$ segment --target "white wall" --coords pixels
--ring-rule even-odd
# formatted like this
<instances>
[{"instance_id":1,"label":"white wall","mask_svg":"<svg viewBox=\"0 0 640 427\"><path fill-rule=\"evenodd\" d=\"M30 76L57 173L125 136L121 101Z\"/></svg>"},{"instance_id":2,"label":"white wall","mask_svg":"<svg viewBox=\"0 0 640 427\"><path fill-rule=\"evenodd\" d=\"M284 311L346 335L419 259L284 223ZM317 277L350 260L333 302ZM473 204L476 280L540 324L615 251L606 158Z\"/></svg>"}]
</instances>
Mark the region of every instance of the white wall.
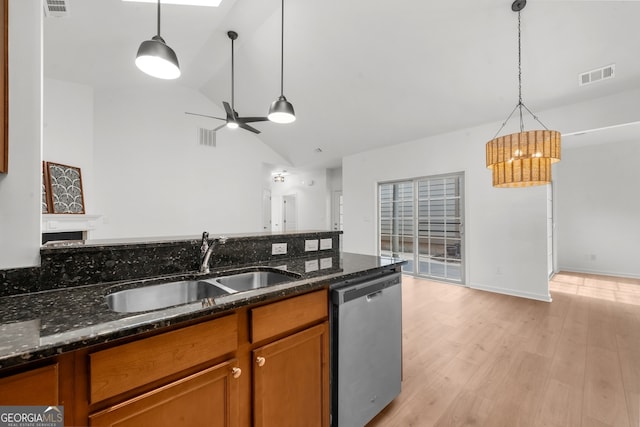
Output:
<instances>
[{"instance_id":1,"label":"white wall","mask_svg":"<svg viewBox=\"0 0 640 427\"><path fill-rule=\"evenodd\" d=\"M484 126L401 144L348 157L343 160L344 228L344 251L377 254L377 182L459 172L465 172L465 238L466 282L471 287L548 301L549 297L546 269L546 187L535 187L516 189L496 189L491 186L491 173L485 166L485 152L484 141L494 126Z\"/></svg>"},{"instance_id":2,"label":"white wall","mask_svg":"<svg viewBox=\"0 0 640 427\"><path fill-rule=\"evenodd\" d=\"M79 167L81 171L85 209L85 213L95 213L95 200L96 194L94 186L93 143L94 134L93 115L94 104L92 87L85 85L45 78L43 102L44 106L43 133L43 160Z\"/></svg>"},{"instance_id":3,"label":"white wall","mask_svg":"<svg viewBox=\"0 0 640 427\"><path fill-rule=\"evenodd\" d=\"M637 193L640 186L640 175L637 170L640 157L640 141L612 142L564 150L562 162L557 166L556 201L558 244L558 261L560 270L634 277L640 277L640 264L638 256L640 245L640 198Z\"/></svg>"},{"instance_id":4,"label":"white wall","mask_svg":"<svg viewBox=\"0 0 640 427\"><path fill-rule=\"evenodd\" d=\"M104 224L92 234L96 238L145 237L196 235L207 229L212 234L262 231L262 218L263 162L286 163L283 159L251 133L241 130L222 129L217 133L217 147L199 145L197 138L197 127L217 127L221 122L185 115L185 111L217 115L223 115L219 108L197 91L160 80L146 87L124 88L119 91L95 91L95 148L96 212L104 215Z\"/></svg>"},{"instance_id":5,"label":"white wall","mask_svg":"<svg viewBox=\"0 0 640 427\"><path fill-rule=\"evenodd\" d=\"M42 87L42 3L37 1L11 0L9 4L9 146L9 174L0 174L0 269L39 265L41 182L41 123L42 109L41 105Z\"/></svg>"},{"instance_id":6,"label":"white wall","mask_svg":"<svg viewBox=\"0 0 640 427\"><path fill-rule=\"evenodd\" d=\"M272 183L272 217L273 231L281 231L282 227L281 221L282 215L282 195L296 195L298 230L330 230L330 219L326 195L328 190L327 173L325 169L310 169L291 172L285 176L285 183Z\"/></svg>"},{"instance_id":7,"label":"white wall","mask_svg":"<svg viewBox=\"0 0 640 427\"><path fill-rule=\"evenodd\" d=\"M344 247L346 251L377 254L377 209L376 190L378 182L463 171L465 175L466 204L465 209L466 230L465 237L466 282L470 287L549 301L547 261L546 218L546 187L507 189L496 189L491 186L491 173L485 167L485 145L501 124L493 123L357 154L343 159L344 213ZM640 97L640 90L626 92L550 110L537 112L539 117L552 128L565 132L596 128L640 120L636 102ZM507 134L516 130L511 122L502 133ZM554 175L559 165L554 165Z\"/></svg>"}]
</instances>

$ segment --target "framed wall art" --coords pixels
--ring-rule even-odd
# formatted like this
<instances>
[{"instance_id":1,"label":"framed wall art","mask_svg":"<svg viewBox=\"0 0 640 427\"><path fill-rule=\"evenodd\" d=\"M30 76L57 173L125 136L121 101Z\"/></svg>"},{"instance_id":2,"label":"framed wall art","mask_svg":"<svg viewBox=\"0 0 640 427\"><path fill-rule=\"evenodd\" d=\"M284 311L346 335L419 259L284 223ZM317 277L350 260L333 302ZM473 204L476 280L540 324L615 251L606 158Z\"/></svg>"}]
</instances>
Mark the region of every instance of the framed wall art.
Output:
<instances>
[{"instance_id":1,"label":"framed wall art","mask_svg":"<svg viewBox=\"0 0 640 427\"><path fill-rule=\"evenodd\" d=\"M9 143L8 136L8 45L8 6L9 0L0 0L0 48L2 51L0 54L0 173L8 173L8 147Z\"/></svg>"},{"instance_id":2,"label":"framed wall art","mask_svg":"<svg viewBox=\"0 0 640 427\"><path fill-rule=\"evenodd\" d=\"M48 185L47 186L46 167L46 163L42 162L42 180L41 209L41 213L46 214L51 213L50 208L49 197L47 189Z\"/></svg>"},{"instance_id":3,"label":"framed wall art","mask_svg":"<svg viewBox=\"0 0 640 427\"><path fill-rule=\"evenodd\" d=\"M44 175L47 186L46 190L49 213L60 214L84 214L85 212L82 183L80 168L52 162L46 162Z\"/></svg>"}]
</instances>

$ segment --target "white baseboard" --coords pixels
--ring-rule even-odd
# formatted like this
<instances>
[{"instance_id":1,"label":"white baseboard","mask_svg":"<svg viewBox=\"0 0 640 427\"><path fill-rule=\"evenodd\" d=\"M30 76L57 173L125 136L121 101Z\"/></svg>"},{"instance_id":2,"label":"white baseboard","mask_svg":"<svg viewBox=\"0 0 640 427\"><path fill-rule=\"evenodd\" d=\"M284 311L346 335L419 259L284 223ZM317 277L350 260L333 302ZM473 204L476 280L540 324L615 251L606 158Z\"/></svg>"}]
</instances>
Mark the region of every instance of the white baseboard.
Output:
<instances>
[{"instance_id":1,"label":"white baseboard","mask_svg":"<svg viewBox=\"0 0 640 427\"><path fill-rule=\"evenodd\" d=\"M606 271L601 270L597 270L578 268L567 266L559 266L556 274L560 272L569 272L580 273L601 275L619 277L625 278L640 279L640 274L636 274L630 273Z\"/></svg>"},{"instance_id":2,"label":"white baseboard","mask_svg":"<svg viewBox=\"0 0 640 427\"><path fill-rule=\"evenodd\" d=\"M485 291L507 295L530 299L546 302L552 302L552 297L548 294L544 295L521 291L512 289L498 288L475 283L471 283L469 286L471 289L475 289Z\"/></svg>"}]
</instances>

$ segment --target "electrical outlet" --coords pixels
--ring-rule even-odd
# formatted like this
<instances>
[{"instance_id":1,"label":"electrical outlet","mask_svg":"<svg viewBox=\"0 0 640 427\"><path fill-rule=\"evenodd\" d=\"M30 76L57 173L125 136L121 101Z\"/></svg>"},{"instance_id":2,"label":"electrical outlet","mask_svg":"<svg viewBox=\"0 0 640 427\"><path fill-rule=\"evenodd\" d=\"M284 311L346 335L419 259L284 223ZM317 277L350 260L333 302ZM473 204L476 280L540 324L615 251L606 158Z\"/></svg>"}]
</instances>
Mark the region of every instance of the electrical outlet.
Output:
<instances>
[{"instance_id":1,"label":"electrical outlet","mask_svg":"<svg viewBox=\"0 0 640 427\"><path fill-rule=\"evenodd\" d=\"M332 267L332 258L328 257L330 258L324 258L320 259L320 269L327 269Z\"/></svg>"},{"instance_id":2,"label":"electrical outlet","mask_svg":"<svg viewBox=\"0 0 640 427\"><path fill-rule=\"evenodd\" d=\"M326 238L328 239L321 239L320 242L320 249L323 250L332 249L332 239L330 238Z\"/></svg>"},{"instance_id":3,"label":"electrical outlet","mask_svg":"<svg viewBox=\"0 0 640 427\"><path fill-rule=\"evenodd\" d=\"M272 255L279 255L286 254L287 252L287 243L275 243L273 244L272 245Z\"/></svg>"},{"instance_id":4,"label":"electrical outlet","mask_svg":"<svg viewBox=\"0 0 640 427\"><path fill-rule=\"evenodd\" d=\"M317 271L319 267L319 264L317 258L316 260L312 260L308 261L305 262L305 272L310 272Z\"/></svg>"},{"instance_id":5,"label":"electrical outlet","mask_svg":"<svg viewBox=\"0 0 640 427\"><path fill-rule=\"evenodd\" d=\"M316 239L312 240L305 240L305 252L310 251L317 251L318 249L318 240Z\"/></svg>"}]
</instances>

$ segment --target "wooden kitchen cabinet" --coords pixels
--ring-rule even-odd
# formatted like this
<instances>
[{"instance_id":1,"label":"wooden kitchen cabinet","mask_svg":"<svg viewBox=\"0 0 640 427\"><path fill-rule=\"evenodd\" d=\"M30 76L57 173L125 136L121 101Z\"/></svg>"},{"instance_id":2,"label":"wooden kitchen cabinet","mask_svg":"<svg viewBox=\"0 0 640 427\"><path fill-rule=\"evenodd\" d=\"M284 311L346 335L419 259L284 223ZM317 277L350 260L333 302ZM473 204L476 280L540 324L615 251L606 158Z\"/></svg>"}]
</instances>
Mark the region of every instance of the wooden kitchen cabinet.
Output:
<instances>
[{"instance_id":1,"label":"wooden kitchen cabinet","mask_svg":"<svg viewBox=\"0 0 640 427\"><path fill-rule=\"evenodd\" d=\"M329 345L327 288L262 304L239 308L219 317L137 338L133 337L67 353L52 358L50 364L43 367L41 362L17 371L6 371L0 380L0 404L31 405L63 405L65 409L65 425L158 427L169 426L241 427L260 426L329 426Z\"/></svg>"},{"instance_id":2,"label":"wooden kitchen cabinet","mask_svg":"<svg viewBox=\"0 0 640 427\"><path fill-rule=\"evenodd\" d=\"M250 310L250 334L253 345L252 354L253 405L253 423L254 427L309 426L329 427L329 341L328 318L328 291L324 289L255 308Z\"/></svg>"},{"instance_id":3,"label":"wooden kitchen cabinet","mask_svg":"<svg viewBox=\"0 0 640 427\"><path fill-rule=\"evenodd\" d=\"M259 427L303 426L314 427L324 427L329 425L329 351L328 322L325 322L253 350L254 426Z\"/></svg>"},{"instance_id":4,"label":"wooden kitchen cabinet","mask_svg":"<svg viewBox=\"0 0 640 427\"><path fill-rule=\"evenodd\" d=\"M160 426L183 427L237 427L239 400L238 396L240 371L236 366L236 360L233 359L184 378L89 416L91 426L114 427L156 427Z\"/></svg>"},{"instance_id":5,"label":"wooden kitchen cabinet","mask_svg":"<svg viewBox=\"0 0 640 427\"><path fill-rule=\"evenodd\" d=\"M16 405L23 406L27 405L48 406L56 406L60 404L59 393L58 364L54 364L47 366L33 369L6 377L0 379L0 405Z\"/></svg>"},{"instance_id":6,"label":"wooden kitchen cabinet","mask_svg":"<svg viewBox=\"0 0 640 427\"><path fill-rule=\"evenodd\" d=\"M89 404L93 405L88 418L91 426L148 427L176 426L236 427L239 416L239 379L242 373L234 356L238 347L238 316L236 312L223 317L94 352L88 355L89 376L88 381ZM215 361L225 357L229 359L214 366Z\"/></svg>"},{"instance_id":7,"label":"wooden kitchen cabinet","mask_svg":"<svg viewBox=\"0 0 640 427\"><path fill-rule=\"evenodd\" d=\"M207 362L226 355L232 355L238 347L238 326L237 313L223 317L110 348L89 354L89 389L90 403L94 404L145 386L196 367Z\"/></svg>"}]
</instances>

